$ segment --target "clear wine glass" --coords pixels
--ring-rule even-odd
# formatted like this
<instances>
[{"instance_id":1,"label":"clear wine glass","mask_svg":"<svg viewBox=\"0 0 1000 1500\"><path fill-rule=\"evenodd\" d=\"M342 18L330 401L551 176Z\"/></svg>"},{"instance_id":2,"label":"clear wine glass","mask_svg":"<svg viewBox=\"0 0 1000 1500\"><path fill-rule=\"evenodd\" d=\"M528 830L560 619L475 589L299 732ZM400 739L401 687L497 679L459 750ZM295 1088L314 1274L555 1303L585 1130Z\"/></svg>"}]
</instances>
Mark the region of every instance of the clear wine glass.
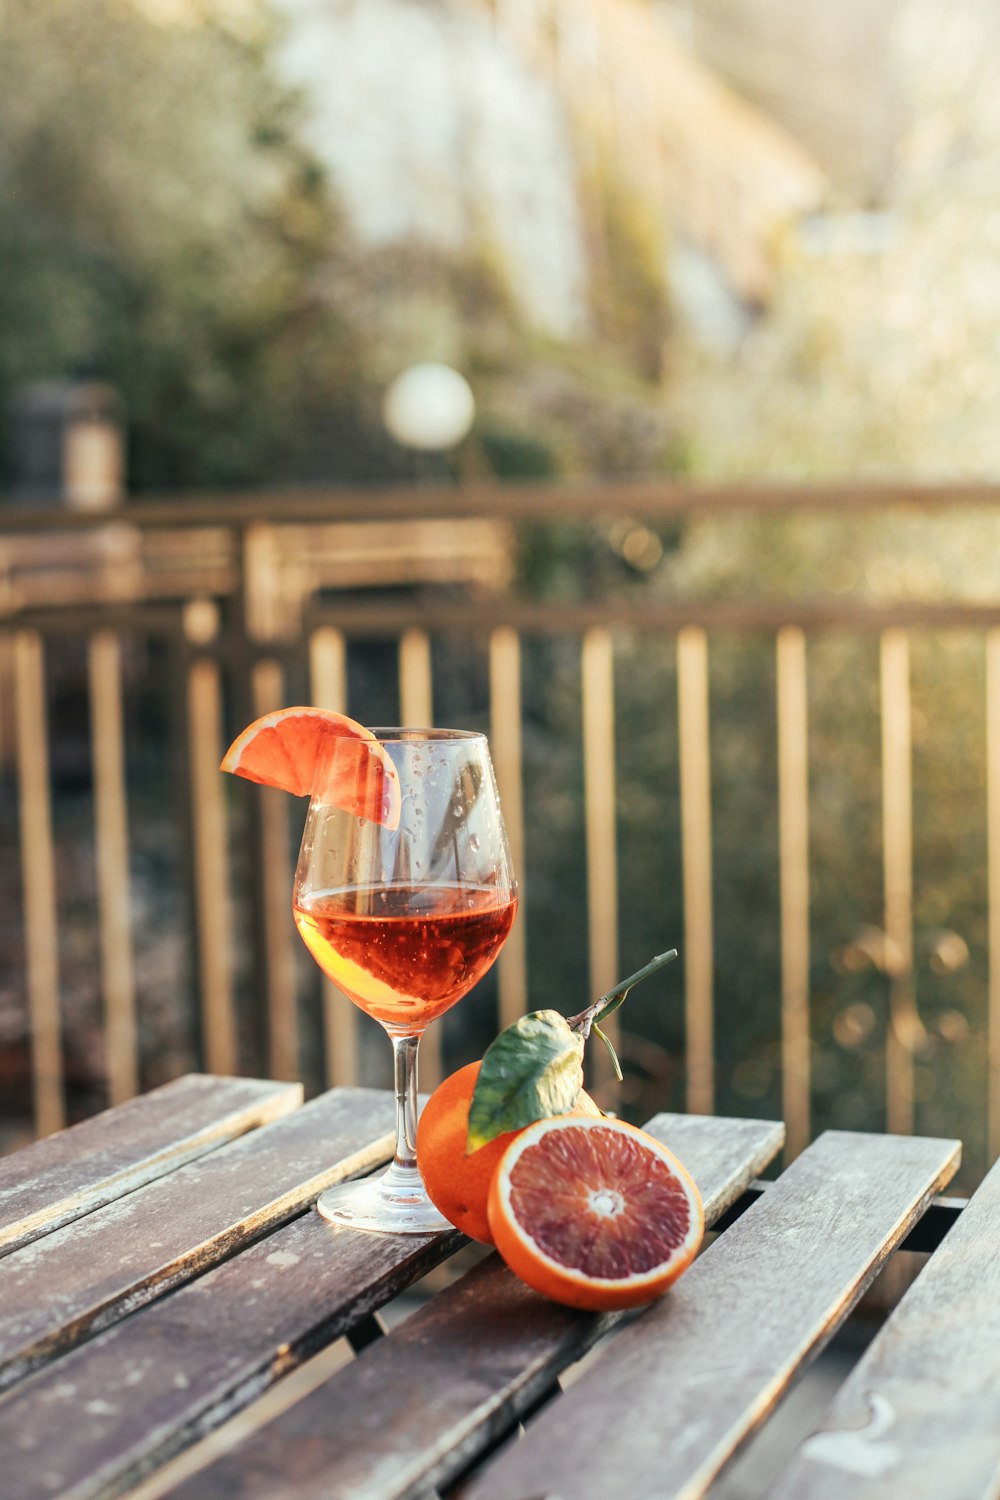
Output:
<instances>
[{"instance_id":1,"label":"clear wine glass","mask_svg":"<svg viewBox=\"0 0 1000 1500\"><path fill-rule=\"evenodd\" d=\"M372 731L398 771L401 807L398 827L392 829L331 804L322 789L336 780L332 761L340 753L336 740L318 766L294 880L293 908L298 931L320 968L353 1002L382 1025L393 1045L396 1107L396 1148L393 1162L382 1175L336 1186L321 1195L317 1207L326 1218L362 1229L418 1233L449 1227L426 1195L416 1162L417 1054L420 1037L428 1025L464 997L494 962L515 918L517 892L487 740L482 734L453 730L396 728Z\"/></svg>"}]
</instances>

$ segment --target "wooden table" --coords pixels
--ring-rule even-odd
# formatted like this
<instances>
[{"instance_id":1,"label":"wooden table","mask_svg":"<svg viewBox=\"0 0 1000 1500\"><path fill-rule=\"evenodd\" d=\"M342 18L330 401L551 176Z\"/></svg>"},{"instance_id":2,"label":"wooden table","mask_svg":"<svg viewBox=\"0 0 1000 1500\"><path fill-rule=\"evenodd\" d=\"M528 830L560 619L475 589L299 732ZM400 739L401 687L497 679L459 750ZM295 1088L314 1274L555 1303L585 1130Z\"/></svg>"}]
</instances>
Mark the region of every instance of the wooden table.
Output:
<instances>
[{"instance_id":1,"label":"wooden table","mask_svg":"<svg viewBox=\"0 0 1000 1500\"><path fill-rule=\"evenodd\" d=\"M372 1312L465 1244L457 1233L423 1237L366 1235L329 1225L309 1207L324 1187L389 1157L393 1109L386 1094L338 1089L302 1107L297 1085L190 1076L0 1161L0 1494L13 1500L167 1493L190 1500L260 1496L357 1500L451 1492L468 1500L576 1500L701 1495L839 1324L953 1174L960 1155L956 1141L827 1132L764 1191L753 1183L782 1148L780 1124L660 1114L648 1126L687 1162L702 1188L709 1221L729 1224L664 1300L619 1322L550 1305L522 1286L490 1255L381 1337ZM778 1500L915 1495L960 1500L1000 1495L1000 1176L995 1170L961 1214L784 1474ZM257 1398L344 1334L358 1353L264 1425ZM238 1413L238 1441L185 1478L169 1460ZM557 1377L593 1351L564 1391Z\"/></svg>"}]
</instances>

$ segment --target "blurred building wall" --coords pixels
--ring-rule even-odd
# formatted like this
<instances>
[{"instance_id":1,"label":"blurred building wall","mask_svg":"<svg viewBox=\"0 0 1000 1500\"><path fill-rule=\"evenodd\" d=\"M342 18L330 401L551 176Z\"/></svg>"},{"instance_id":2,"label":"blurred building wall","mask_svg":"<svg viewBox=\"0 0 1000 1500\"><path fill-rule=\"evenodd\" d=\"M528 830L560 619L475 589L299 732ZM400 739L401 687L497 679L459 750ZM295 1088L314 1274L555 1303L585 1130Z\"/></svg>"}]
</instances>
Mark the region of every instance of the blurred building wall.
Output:
<instances>
[{"instance_id":1,"label":"blurred building wall","mask_svg":"<svg viewBox=\"0 0 1000 1500\"><path fill-rule=\"evenodd\" d=\"M490 20L454 5L416 0L279 0L290 22L282 58L288 77L305 89L311 105L310 144L330 169L355 233L374 247L417 240L450 251L486 248L499 255L513 291L531 324L564 338L580 334L585 327L587 270L582 220L575 190L576 171L568 122L554 90L497 38Z\"/></svg>"}]
</instances>

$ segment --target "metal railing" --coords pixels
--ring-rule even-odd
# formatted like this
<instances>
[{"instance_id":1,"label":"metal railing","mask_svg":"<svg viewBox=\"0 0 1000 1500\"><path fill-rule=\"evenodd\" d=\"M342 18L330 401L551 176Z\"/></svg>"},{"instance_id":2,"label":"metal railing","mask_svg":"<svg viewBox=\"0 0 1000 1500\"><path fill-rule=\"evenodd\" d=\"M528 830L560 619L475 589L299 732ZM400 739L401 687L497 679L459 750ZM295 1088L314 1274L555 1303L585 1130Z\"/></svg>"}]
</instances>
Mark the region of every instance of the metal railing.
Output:
<instances>
[{"instance_id":1,"label":"metal railing","mask_svg":"<svg viewBox=\"0 0 1000 1500\"><path fill-rule=\"evenodd\" d=\"M842 517L891 508L997 507L1000 491L976 486L765 489L645 485L572 489L524 488L272 494L133 504L109 516L7 511L0 522L0 752L7 770L9 880L21 890L23 943L7 938L7 992L23 994L35 1131L49 1133L67 1118L60 936L66 937L53 810L52 663L67 646L84 653L89 769L83 794L92 812L100 997L108 1101L119 1103L139 1088L144 978L136 958L130 739L167 736L172 749L156 812L182 840L197 1025L188 1064L228 1074L246 1065L248 1021L237 991L241 973L252 991L253 1068L282 1079L301 1073L301 973L288 906L294 847L287 797L230 783L217 769L228 738L253 717L304 693L323 707L361 712L347 689L353 651L379 643L395 655L392 684L378 688L403 722L433 722L441 710L431 648L443 642L481 641L486 665L484 693L473 709L489 732L516 866L525 876L524 912L498 964L497 1021L504 1025L528 1006L532 870L526 867L522 657L525 642L546 637L578 641L588 975L595 995L619 977L619 889L615 715L616 638L620 635L674 641L684 972L684 1105L697 1112L717 1107L714 863L708 643L717 631L773 641L780 934L780 1102L792 1155L808 1142L811 1126L809 641L831 627L878 638L880 663L882 912L888 1006L884 1067L887 1129L906 1133L914 1128L914 1070L921 1027L914 996L912 764L909 642L913 631L971 631L985 638L988 986L986 1009L988 1152L1000 1152L1000 604L722 599L677 602L631 593L571 603L517 597L508 588L519 522L570 523L621 512L648 523L681 524L689 517L834 511ZM321 1006L319 1083L354 1082L360 1071L357 1013L328 986ZM404 573L381 576L397 592L370 594L390 532ZM439 1027L425 1038L424 1083L440 1072ZM46 557L61 558L55 590ZM156 723L145 731L136 716L155 711ZM245 940L253 960L234 958ZM148 666L134 665L138 642Z\"/></svg>"}]
</instances>

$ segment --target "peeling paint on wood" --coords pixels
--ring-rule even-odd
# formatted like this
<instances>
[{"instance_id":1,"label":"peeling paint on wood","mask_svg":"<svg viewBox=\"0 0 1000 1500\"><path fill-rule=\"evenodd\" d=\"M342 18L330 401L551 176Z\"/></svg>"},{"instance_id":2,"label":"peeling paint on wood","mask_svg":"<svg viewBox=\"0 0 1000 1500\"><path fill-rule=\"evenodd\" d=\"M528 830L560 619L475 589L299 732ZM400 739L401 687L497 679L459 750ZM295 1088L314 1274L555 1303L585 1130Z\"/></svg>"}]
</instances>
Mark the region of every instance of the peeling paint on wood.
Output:
<instances>
[{"instance_id":1,"label":"peeling paint on wood","mask_svg":"<svg viewBox=\"0 0 1000 1500\"><path fill-rule=\"evenodd\" d=\"M620 1332L594 1367L535 1420L523 1441L505 1450L463 1493L463 1500L524 1500L525 1496L566 1494L566 1455L572 1453L572 1500L606 1500L609 1494L691 1500L702 1495L741 1442L766 1417L795 1374L835 1331L903 1236L957 1169L961 1150L955 1141L828 1132L806 1149L766 1194L711 1246L664 1299Z\"/></svg>"},{"instance_id":2,"label":"peeling paint on wood","mask_svg":"<svg viewBox=\"0 0 1000 1500\"><path fill-rule=\"evenodd\" d=\"M379 1164L392 1154L394 1106L390 1095L359 1088L332 1091L289 1115L246 1136L7 1256L1 1264L3 1315L0 1325L0 1387L7 1387L88 1335L103 1329L299 1213L330 1184Z\"/></svg>"},{"instance_id":3,"label":"peeling paint on wood","mask_svg":"<svg viewBox=\"0 0 1000 1500\"><path fill-rule=\"evenodd\" d=\"M452 1475L527 1408L612 1325L613 1320L581 1313L544 1300L517 1281L493 1256L462 1279L244 1445L171 1492L177 1500L244 1500L283 1492L332 1500L383 1500L419 1492ZM782 1147L783 1129L776 1123L659 1115L649 1127L684 1159L702 1188L709 1220L713 1222Z\"/></svg>"},{"instance_id":4,"label":"peeling paint on wood","mask_svg":"<svg viewBox=\"0 0 1000 1500\"><path fill-rule=\"evenodd\" d=\"M808 1440L776 1490L774 1500L892 1500L902 1495L920 1500L984 1500L1000 1492L1000 1162L991 1171L844 1384L817 1434Z\"/></svg>"},{"instance_id":5,"label":"peeling paint on wood","mask_svg":"<svg viewBox=\"0 0 1000 1500\"><path fill-rule=\"evenodd\" d=\"M453 1251L463 1238L456 1232L427 1236L372 1235L335 1227L315 1214L308 1214L75 1350L0 1403L0 1452L4 1453L4 1485L21 1500L86 1500L117 1495L251 1401L310 1354L327 1345ZM58 1464L39 1465L38 1454L58 1455Z\"/></svg>"},{"instance_id":6,"label":"peeling paint on wood","mask_svg":"<svg viewBox=\"0 0 1000 1500\"><path fill-rule=\"evenodd\" d=\"M40 1141L0 1161L0 1256L101 1207L252 1129L285 1115L302 1104L302 1085L191 1074Z\"/></svg>"}]
</instances>

